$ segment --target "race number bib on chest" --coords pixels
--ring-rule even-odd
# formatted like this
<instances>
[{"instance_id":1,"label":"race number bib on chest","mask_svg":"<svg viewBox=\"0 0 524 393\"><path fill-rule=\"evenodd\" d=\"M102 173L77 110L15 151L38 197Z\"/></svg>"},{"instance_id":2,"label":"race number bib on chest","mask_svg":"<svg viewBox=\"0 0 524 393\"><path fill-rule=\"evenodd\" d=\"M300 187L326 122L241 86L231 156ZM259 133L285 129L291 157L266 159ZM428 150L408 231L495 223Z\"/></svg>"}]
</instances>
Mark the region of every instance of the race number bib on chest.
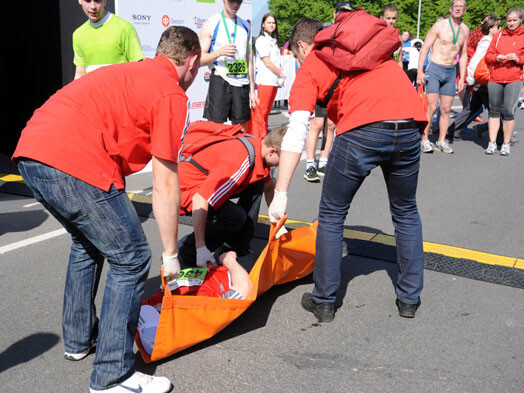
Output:
<instances>
[{"instance_id":1,"label":"race number bib on chest","mask_svg":"<svg viewBox=\"0 0 524 393\"><path fill-rule=\"evenodd\" d=\"M206 268L188 268L180 271L180 272L177 278L174 282L169 283L169 287L171 291L176 290L177 288L185 286L185 287L200 286L202 285L206 276L208 269Z\"/></svg>"},{"instance_id":2,"label":"race number bib on chest","mask_svg":"<svg viewBox=\"0 0 524 393\"><path fill-rule=\"evenodd\" d=\"M227 60L225 64L226 68L228 77L229 76L238 78L242 78L246 77L248 73L248 69L247 60L245 59L234 59L236 60L229 62Z\"/></svg>"}]
</instances>

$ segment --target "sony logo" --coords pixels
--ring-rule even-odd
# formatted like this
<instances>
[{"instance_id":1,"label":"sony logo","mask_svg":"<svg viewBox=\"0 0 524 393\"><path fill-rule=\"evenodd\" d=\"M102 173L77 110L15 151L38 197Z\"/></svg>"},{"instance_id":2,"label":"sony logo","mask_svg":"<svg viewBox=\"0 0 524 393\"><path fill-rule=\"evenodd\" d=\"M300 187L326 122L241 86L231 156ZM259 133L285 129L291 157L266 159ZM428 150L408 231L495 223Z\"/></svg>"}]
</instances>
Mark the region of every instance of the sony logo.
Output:
<instances>
[{"instance_id":1,"label":"sony logo","mask_svg":"<svg viewBox=\"0 0 524 393\"><path fill-rule=\"evenodd\" d=\"M141 15L133 14L132 17L133 20L142 21L150 21L151 17L150 15Z\"/></svg>"}]
</instances>

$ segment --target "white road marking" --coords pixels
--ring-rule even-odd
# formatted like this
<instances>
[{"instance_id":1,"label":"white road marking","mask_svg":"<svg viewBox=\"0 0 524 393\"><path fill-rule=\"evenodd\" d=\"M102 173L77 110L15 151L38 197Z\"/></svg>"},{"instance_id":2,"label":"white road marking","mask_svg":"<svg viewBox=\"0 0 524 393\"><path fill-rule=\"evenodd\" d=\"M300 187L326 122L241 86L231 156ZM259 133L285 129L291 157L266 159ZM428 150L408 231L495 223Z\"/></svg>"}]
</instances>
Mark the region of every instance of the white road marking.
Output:
<instances>
[{"instance_id":1,"label":"white road marking","mask_svg":"<svg viewBox=\"0 0 524 393\"><path fill-rule=\"evenodd\" d=\"M32 203L28 204L22 206L25 208L27 208L35 206L40 205L40 202L33 202L35 203Z\"/></svg>"},{"instance_id":2,"label":"white road marking","mask_svg":"<svg viewBox=\"0 0 524 393\"><path fill-rule=\"evenodd\" d=\"M68 232L63 228L57 230L40 235L27 239L0 247L0 255L10 251L40 242L47 240L51 238L59 236Z\"/></svg>"}]
</instances>

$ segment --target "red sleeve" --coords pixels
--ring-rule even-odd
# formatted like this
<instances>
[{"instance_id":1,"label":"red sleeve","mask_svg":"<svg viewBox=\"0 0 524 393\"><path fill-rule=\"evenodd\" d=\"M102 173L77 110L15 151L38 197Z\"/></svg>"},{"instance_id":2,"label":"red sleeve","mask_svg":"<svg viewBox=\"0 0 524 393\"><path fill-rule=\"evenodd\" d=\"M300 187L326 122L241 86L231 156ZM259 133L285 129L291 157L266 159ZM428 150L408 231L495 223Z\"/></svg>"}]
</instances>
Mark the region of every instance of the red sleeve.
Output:
<instances>
[{"instance_id":1,"label":"red sleeve","mask_svg":"<svg viewBox=\"0 0 524 393\"><path fill-rule=\"evenodd\" d=\"M490 45L487 50L485 56L485 61L487 65L488 65L492 64L496 62L496 56L497 56L495 47L498 40L499 36L501 33L500 32L496 34L495 35L491 41Z\"/></svg>"},{"instance_id":2,"label":"red sleeve","mask_svg":"<svg viewBox=\"0 0 524 393\"><path fill-rule=\"evenodd\" d=\"M318 94L318 87L314 84L311 72L305 68L305 64L298 69L290 94L289 99L290 113L295 111L304 110L313 113L315 108Z\"/></svg>"},{"instance_id":3,"label":"red sleeve","mask_svg":"<svg viewBox=\"0 0 524 393\"><path fill-rule=\"evenodd\" d=\"M517 66L522 67L522 66L524 63L524 37L521 36L519 40L517 49L516 53L518 57L519 61L519 62L517 65Z\"/></svg>"},{"instance_id":4,"label":"red sleeve","mask_svg":"<svg viewBox=\"0 0 524 393\"><path fill-rule=\"evenodd\" d=\"M214 208L217 209L226 201L237 192L239 188L247 177L250 171L249 161L249 157L243 146L239 146L245 151L229 149L227 156L222 155L215 166L209 171L209 174L196 191ZM198 155L195 155L195 159L198 163Z\"/></svg>"},{"instance_id":5,"label":"red sleeve","mask_svg":"<svg viewBox=\"0 0 524 393\"><path fill-rule=\"evenodd\" d=\"M172 94L159 100L152 108L150 131L151 145L151 154L156 157L174 162L178 162L178 155L181 144L181 139L185 132L189 123L188 112L187 97L183 94Z\"/></svg>"},{"instance_id":6,"label":"red sleeve","mask_svg":"<svg viewBox=\"0 0 524 393\"><path fill-rule=\"evenodd\" d=\"M306 58L303 64L298 70L292 87L290 93L289 103L290 108L289 112L304 110L313 113L317 102L322 100L326 95L331 86L337 77L337 72L318 58L314 52L311 52Z\"/></svg>"}]
</instances>

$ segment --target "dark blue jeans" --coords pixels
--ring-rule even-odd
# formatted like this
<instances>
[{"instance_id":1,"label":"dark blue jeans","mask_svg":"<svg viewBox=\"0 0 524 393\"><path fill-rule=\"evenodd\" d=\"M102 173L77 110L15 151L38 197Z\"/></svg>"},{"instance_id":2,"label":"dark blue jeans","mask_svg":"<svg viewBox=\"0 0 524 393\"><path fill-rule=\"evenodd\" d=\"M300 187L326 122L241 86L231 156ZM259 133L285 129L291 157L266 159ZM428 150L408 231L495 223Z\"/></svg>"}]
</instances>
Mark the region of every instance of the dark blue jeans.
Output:
<instances>
[{"instance_id":1,"label":"dark blue jeans","mask_svg":"<svg viewBox=\"0 0 524 393\"><path fill-rule=\"evenodd\" d=\"M108 193L56 169L38 162L24 159L19 162L18 167L22 176L38 201L60 222L71 235L72 243L65 285L63 311L63 335L66 352L77 353L86 350L97 338L97 346L91 378L91 387L99 391L130 376L133 371L134 360L133 345L136 332L141 301L151 261L151 252L134 207L124 191L112 187ZM94 302L104 258L108 261L109 265L99 321L98 321Z\"/></svg>"},{"instance_id":2,"label":"dark blue jeans","mask_svg":"<svg viewBox=\"0 0 524 393\"><path fill-rule=\"evenodd\" d=\"M320 202L316 243L316 253L313 277L315 284L313 299L317 302L335 302L341 279L342 248L344 223L353 198L362 183L374 167L381 166L388 194L392 219L395 229L398 270L398 278L396 286L397 297L403 302L413 304L418 302L423 285L424 257L423 252L422 227L416 201L420 153L420 134L418 129L396 130L387 130L365 126L339 135L335 140L327 165Z\"/></svg>"}]
</instances>

